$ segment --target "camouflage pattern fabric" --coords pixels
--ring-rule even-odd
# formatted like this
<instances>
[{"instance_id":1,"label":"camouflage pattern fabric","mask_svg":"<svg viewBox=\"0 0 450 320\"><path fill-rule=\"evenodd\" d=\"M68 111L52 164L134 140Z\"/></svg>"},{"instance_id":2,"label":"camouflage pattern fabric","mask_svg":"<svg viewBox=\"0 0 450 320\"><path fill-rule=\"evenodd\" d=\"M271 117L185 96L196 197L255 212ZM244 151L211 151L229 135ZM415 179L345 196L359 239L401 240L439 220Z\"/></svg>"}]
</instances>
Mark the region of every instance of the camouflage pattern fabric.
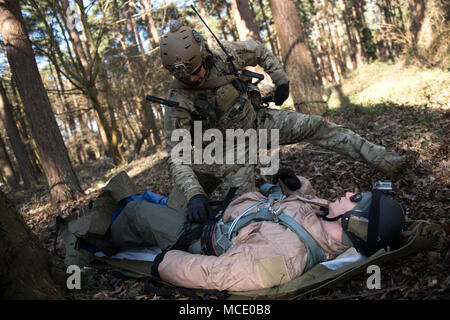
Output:
<instances>
[{"instance_id":1,"label":"camouflage pattern fabric","mask_svg":"<svg viewBox=\"0 0 450 320\"><path fill-rule=\"evenodd\" d=\"M292 144L304 141L326 148L359 161L364 161L375 167L382 158L386 151L384 147L374 145L348 129L326 121L321 116L301 114L292 110L259 109L260 96L256 87L250 84L245 84L245 89L242 93L230 83L217 88L210 88L207 84L222 76L233 73L222 51L215 49L211 57L205 61L206 69L205 81L192 88L176 79L169 90L167 99L176 101L185 109L165 107L164 134L168 155L168 165L175 184L174 189L169 197L168 206L185 206L188 199L197 194L207 195L191 165L174 163L170 156L172 150L179 142L170 140L175 129L185 129L193 135L195 116L202 116L202 129L216 128L225 133L225 129L279 129L280 145ZM261 65L276 85L286 84L288 79L278 59L262 44L256 41L223 43L229 53L233 56L236 69L241 70L247 66ZM254 164L224 165L219 167L218 175L223 181L222 186L225 193L230 187L239 186L236 196L248 191L256 190L254 184ZM238 111L232 118L230 115L234 109Z\"/></svg>"},{"instance_id":2,"label":"camouflage pattern fabric","mask_svg":"<svg viewBox=\"0 0 450 320\"><path fill-rule=\"evenodd\" d=\"M316 115L305 115L289 109L277 110L267 108L258 110L256 125L258 129L279 129L280 145L286 145L306 141L311 143L350 157L355 160L359 161L363 161L375 167L383 157L386 151L384 147L373 144L352 131L342 126L326 121L323 117Z\"/></svg>"}]
</instances>

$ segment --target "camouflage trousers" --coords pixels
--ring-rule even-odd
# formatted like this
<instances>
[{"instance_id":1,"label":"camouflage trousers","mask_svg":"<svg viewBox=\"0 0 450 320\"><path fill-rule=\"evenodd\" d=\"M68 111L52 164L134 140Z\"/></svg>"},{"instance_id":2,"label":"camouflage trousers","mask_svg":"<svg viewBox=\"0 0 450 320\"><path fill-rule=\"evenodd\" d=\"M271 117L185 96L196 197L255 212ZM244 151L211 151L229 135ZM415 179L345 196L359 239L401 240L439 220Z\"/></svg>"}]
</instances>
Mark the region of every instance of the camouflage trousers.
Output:
<instances>
[{"instance_id":1,"label":"camouflage trousers","mask_svg":"<svg viewBox=\"0 0 450 320\"><path fill-rule=\"evenodd\" d=\"M307 142L327 149L349 157L355 160L365 162L374 167L381 161L386 151L384 147L373 144L354 132L342 126L326 121L323 117L316 115L310 115L302 114L290 109L277 110L275 109L265 108L257 111L257 116L254 128L270 130L275 129L279 129L279 145L287 145L302 142ZM216 174L219 178L218 182L213 182L216 176L205 174L201 176L197 175L202 186L208 194L219 184L221 189L224 193L232 187L239 187L236 196L246 192L256 191L255 180L255 164L224 164L222 165L216 165ZM176 185L169 196L168 205L172 207L185 207L187 202L182 191ZM201 170L203 165L197 169Z\"/></svg>"}]
</instances>

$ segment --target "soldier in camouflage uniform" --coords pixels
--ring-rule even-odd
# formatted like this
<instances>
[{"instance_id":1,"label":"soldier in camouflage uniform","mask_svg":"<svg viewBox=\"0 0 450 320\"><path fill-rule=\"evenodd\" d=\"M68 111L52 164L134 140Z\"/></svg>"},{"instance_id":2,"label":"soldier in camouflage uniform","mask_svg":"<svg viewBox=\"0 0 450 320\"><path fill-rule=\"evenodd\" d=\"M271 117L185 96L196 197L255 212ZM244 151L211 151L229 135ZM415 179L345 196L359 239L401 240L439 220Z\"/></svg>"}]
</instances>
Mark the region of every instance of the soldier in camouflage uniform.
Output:
<instances>
[{"instance_id":1,"label":"soldier in camouflage uniform","mask_svg":"<svg viewBox=\"0 0 450 320\"><path fill-rule=\"evenodd\" d=\"M384 147L373 144L355 133L341 126L325 121L322 116L302 114L289 109L279 110L261 107L261 96L257 87L242 77L237 78L232 66L222 50L210 50L200 34L177 21L170 23L170 31L162 37L160 45L162 63L176 79L170 85L167 99L178 102L179 108L165 107L164 135L169 156L168 163L175 185L170 196L168 205L174 207L187 207L188 219L195 222L202 222L208 217L207 196L203 182L199 182L198 176L190 164L175 164L171 158L171 151L177 143L171 140L173 131L177 129L185 129L192 132L193 122L196 118L202 118L202 129L217 128L223 132L227 129L269 129L279 129L279 145L285 145L306 141L350 157L355 160L364 161L381 171L389 175L398 171L405 161L404 157L387 152ZM241 72L245 67L260 65L270 76L276 87L274 94L275 105L281 105L289 97L289 80L280 62L264 45L257 41L223 42L224 47L233 58L234 67ZM224 190L233 187L239 187L237 195L247 191L255 191L254 164L230 165L225 164L220 167Z\"/></svg>"}]
</instances>

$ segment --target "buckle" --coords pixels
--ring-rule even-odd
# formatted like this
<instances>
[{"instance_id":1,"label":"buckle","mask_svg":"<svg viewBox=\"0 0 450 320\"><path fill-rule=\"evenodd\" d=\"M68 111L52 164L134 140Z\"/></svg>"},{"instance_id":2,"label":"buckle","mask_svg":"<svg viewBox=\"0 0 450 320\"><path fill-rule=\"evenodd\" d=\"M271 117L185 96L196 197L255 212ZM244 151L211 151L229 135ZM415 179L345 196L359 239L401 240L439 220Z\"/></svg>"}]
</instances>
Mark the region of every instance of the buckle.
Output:
<instances>
[{"instance_id":1,"label":"buckle","mask_svg":"<svg viewBox=\"0 0 450 320\"><path fill-rule=\"evenodd\" d=\"M271 215L275 222L278 222L279 220L278 215L283 212L286 208L285 206L279 206L276 208L269 207L268 212L269 210L269 214Z\"/></svg>"},{"instance_id":2,"label":"buckle","mask_svg":"<svg viewBox=\"0 0 450 320\"><path fill-rule=\"evenodd\" d=\"M373 190L388 191L392 191L394 190L394 186L392 182L392 181L387 180L385 181L378 181L373 184Z\"/></svg>"}]
</instances>

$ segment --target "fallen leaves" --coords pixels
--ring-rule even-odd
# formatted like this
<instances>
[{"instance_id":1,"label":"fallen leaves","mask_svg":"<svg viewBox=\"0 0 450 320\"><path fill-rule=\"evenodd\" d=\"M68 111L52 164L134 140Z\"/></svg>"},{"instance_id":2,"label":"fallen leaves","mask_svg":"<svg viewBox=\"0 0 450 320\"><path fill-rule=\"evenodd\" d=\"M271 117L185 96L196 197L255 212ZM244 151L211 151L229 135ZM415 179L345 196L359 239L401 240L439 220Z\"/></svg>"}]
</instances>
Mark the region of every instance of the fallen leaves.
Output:
<instances>
[{"instance_id":1,"label":"fallen leaves","mask_svg":"<svg viewBox=\"0 0 450 320\"><path fill-rule=\"evenodd\" d=\"M390 150L413 150L419 153L419 165L393 182L397 188L397 196L407 209L408 220L424 219L441 224L443 231L439 243L435 248L406 257L400 261L382 266L383 289L377 292L369 291L364 287L368 276L362 275L340 285L324 289L308 295L309 299L381 299L429 299L450 297L450 237L450 170L449 150L450 142L450 110L442 110L432 115L427 115L428 111L412 106L379 104L365 108L356 106L331 112L327 115L327 120L353 128L360 135L375 143L383 145ZM99 187L121 169L129 173L139 190L147 189L159 194L168 195L173 185L164 158L167 154L161 148L157 153L139 158L122 167L113 169L109 160L97 161L76 170L84 190L88 190L85 197L77 201L67 203L57 208L49 206L45 188L32 194L16 194L15 201L28 224L50 252L53 246L54 220L58 211L63 217L85 206L98 195ZM387 178L367 165L309 144L304 143L290 146L282 146L280 152L280 166L288 167L309 179L320 197L333 200L347 192L357 192L370 190L372 183ZM144 294L141 283L99 270L96 270L86 289L71 293L73 299L131 299L140 300L161 299L157 296ZM269 177L258 175L256 180L259 184L268 181ZM213 196L219 199L222 195L218 190ZM59 240L58 249L63 251Z\"/></svg>"}]
</instances>

